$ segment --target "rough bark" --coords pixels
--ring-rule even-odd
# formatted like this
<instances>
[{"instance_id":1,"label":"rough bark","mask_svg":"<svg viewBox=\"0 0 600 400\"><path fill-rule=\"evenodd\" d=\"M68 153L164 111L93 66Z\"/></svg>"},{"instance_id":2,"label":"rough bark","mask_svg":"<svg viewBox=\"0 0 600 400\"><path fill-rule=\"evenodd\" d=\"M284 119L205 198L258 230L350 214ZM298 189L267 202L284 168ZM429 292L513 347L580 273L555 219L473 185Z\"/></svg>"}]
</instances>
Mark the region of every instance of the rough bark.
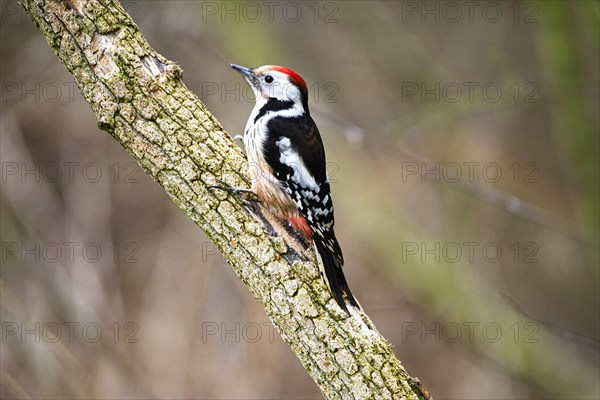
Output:
<instances>
[{"instance_id":1,"label":"rough bark","mask_svg":"<svg viewBox=\"0 0 600 400\"><path fill-rule=\"evenodd\" d=\"M83 95L95 114L99 127L112 135L166 191L177 205L208 235L255 297L262 303L268 316L327 398L392 398L423 399L429 396L418 380L410 377L393 353L391 347L362 312L347 318L338 307L321 279L312 251L303 244L277 234L285 230L275 222L268 223L261 210L244 207L240 200L225 192L209 188L220 179L234 186L247 186L247 165L244 155L195 95L184 86L180 67L153 51L118 2L110 0L20 0L61 61L73 75Z\"/></svg>"}]
</instances>

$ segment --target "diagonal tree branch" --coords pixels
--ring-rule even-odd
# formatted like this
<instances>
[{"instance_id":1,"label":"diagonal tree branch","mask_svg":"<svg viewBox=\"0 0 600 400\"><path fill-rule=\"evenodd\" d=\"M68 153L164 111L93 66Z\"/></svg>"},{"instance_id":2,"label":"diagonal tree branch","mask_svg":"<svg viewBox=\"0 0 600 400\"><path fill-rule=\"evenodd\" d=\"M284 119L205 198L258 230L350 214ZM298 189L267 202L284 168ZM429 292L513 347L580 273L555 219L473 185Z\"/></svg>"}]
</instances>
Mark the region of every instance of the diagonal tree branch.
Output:
<instances>
[{"instance_id":1,"label":"diagonal tree branch","mask_svg":"<svg viewBox=\"0 0 600 400\"><path fill-rule=\"evenodd\" d=\"M428 394L417 379L410 377L366 315L358 313L349 318L339 309L322 281L312 253L304 244L285 234L285 228L262 211L243 206L239 200L224 192L209 188L221 179L234 186L247 186L247 165L244 155L195 95L184 86L180 68L150 48L133 21L115 0L19 0L61 61L73 75L84 97L94 112L100 128L110 133L166 191L177 205L208 235L255 297L262 303L268 316L327 398L385 398L428 399Z\"/></svg>"}]
</instances>

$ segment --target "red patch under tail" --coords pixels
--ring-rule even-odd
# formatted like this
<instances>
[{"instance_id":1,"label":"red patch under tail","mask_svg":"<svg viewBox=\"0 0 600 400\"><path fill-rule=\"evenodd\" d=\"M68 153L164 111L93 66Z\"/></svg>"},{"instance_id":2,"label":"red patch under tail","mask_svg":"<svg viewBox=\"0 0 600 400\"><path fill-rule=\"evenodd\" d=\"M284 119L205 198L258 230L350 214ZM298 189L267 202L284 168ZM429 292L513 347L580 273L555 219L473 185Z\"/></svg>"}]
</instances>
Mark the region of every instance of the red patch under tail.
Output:
<instances>
[{"instance_id":1,"label":"red patch under tail","mask_svg":"<svg viewBox=\"0 0 600 400\"><path fill-rule=\"evenodd\" d=\"M313 234L312 230L308 224L307 220L303 217L301 216L298 216L294 217L288 218L288 220L292 225L295 229L301 231L308 239L312 240Z\"/></svg>"}]
</instances>

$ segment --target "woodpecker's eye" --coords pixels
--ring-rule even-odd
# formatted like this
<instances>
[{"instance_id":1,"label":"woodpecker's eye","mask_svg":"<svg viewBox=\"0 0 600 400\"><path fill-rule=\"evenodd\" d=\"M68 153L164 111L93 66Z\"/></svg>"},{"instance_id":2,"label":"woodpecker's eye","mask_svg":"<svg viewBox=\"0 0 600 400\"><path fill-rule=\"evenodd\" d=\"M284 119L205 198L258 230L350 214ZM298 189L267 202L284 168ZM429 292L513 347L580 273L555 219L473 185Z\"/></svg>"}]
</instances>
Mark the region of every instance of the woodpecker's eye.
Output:
<instances>
[{"instance_id":1,"label":"woodpecker's eye","mask_svg":"<svg viewBox=\"0 0 600 400\"><path fill-rule=\"evenodd\" d=\"M267 75L266 77L265 75L265 79L264 77L266 83L272 83L274 79L271 75Z\"/></svg>"}]
</instances>

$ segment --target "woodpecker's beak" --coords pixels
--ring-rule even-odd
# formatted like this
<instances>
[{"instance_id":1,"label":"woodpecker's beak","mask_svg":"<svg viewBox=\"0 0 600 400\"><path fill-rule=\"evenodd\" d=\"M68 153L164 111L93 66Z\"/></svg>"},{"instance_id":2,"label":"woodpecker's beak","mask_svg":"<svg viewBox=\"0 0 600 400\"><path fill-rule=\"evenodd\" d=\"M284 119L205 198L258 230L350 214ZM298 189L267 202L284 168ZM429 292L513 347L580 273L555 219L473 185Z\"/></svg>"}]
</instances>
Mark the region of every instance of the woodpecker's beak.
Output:
<instances>
[{"instance_id":1,"label":"woodpecker's beak","mask_svg":"<svg viewBox=\"0 0 600 400\"><path fill-rule=\"evenodd\" d=\"M229 64L229 66L244 76L244 77L249 83L254 84L255 77L254 76L254 69L250 68L243 67L235 64Z\"/></svg>"}]
</instances>

